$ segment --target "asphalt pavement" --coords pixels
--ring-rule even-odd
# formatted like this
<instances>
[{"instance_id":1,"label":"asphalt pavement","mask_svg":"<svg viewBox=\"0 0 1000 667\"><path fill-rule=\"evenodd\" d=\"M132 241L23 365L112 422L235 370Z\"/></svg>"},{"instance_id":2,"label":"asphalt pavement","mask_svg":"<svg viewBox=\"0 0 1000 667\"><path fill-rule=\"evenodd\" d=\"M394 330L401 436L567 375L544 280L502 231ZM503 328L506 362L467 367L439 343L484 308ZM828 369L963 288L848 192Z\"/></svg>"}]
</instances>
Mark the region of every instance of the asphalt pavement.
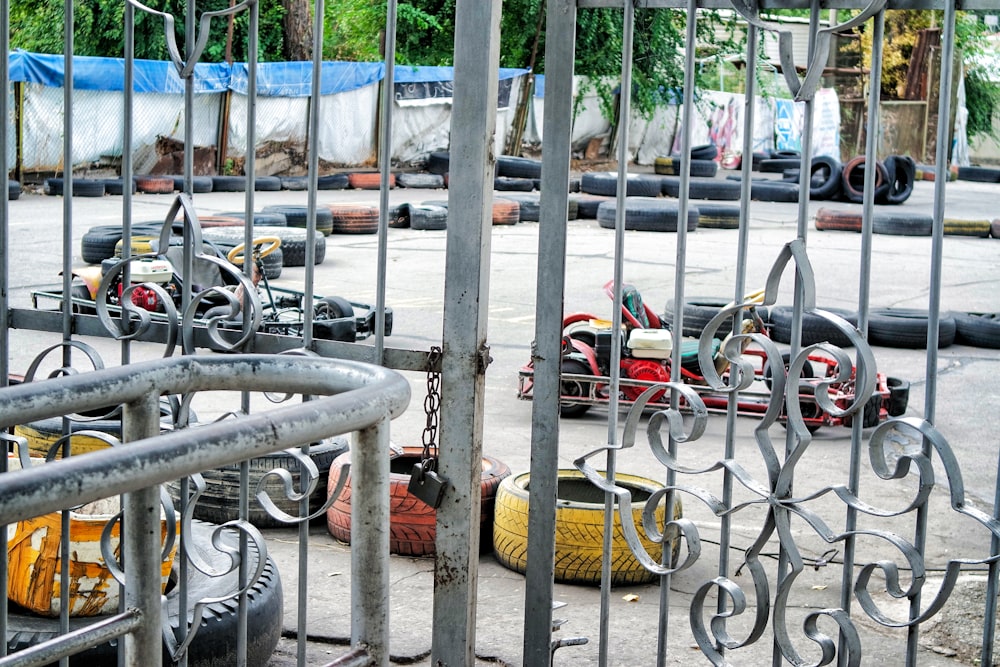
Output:
<instances>
[{"instance_id":1,"label":"asphalt pavement","mask_svg":"<svg viewBox=\"0 0 1000 667\"><path fill-rule=\"evenodd\" d=\"M908 417L927 416L925 392L933 385L937 398L933 416L961 468L965 502L990 513L1000 447L996 416L1000 411L1000 351L955 345L941 350L931 369L924 350L874 347L878 370L911 382ZM486 376L484 450L507 464L514 474L530 469L531 404L516 397L518 370L527 362L533 334L539 223L493 227L489 305L488 341L493 359ZM422 350L441 341L446 231L389 230L386 303L394 309L394 330L387 346ZM10 298L14 306L27 307L31 290L59 281L63 199L27 192L10 204ZM329 661L341 651L350 634L350 551L316 524L310 540L308 601L310 665ZM480 561L476 654L481 664L521 664L525 578L500 566L487 552ZM947 236L941 260L942 310L1000 313L1000 239ZM932 273L931 237L875 236L871 242L871 307L927 308ZM401 663L428 665L432 631L433 558L392 557L392 655ZM614 276L613 233L591 220L569 221L565 311L587 311L610 318L611 304L601 287ZM719 523L705 508L689 503L684 509L702 534L703 552L696 565L671 578L668 664L702 664L688 621L688 610L701 584L717 575ZM655 584L613 590L610 603L609 663L616 665L654 665L660 591ZM820 307L857 309L862 235L816 230L810 222L807 239ZM327 238L327 259L315 269L315 293L375 302L377 245L376 236L334 235ZM805 656L817 657L799 625L808 611L839 606L840 560L805 522L796 521L791 528L806 557L830 563L805 570L788 605L792 638ZM929 515L927 558L932 583L951 557L983 557L989 550L989 532L949 507L948 478L938 461ZM737 231L701 228L688 236L685 291L688 295L731 297L737 266ZM625 244L624 275L658 311L674 296L676 234L628 231ZM797 204L753 202L746 284L761 287L782 246L796 237ZM556 614L567 621L555 637L588 637L589 643L557 650L554 665L597 665L600 603L597 588L556 584L556 598L568 604ZM850 430L831 428L818 431L795 476L797 496L848 480ZM999 216L1000 185L956 181L947 185L946 217L988 220ZM562 467L608 441L606 411L596 407L583 417L560 423L559 456ZM292 634L296 626L296 536L291 530L268 530L265 537L281 571L285 593L285 629ZM867 618L853 605L865 652L861 664L899 664L906 637ZM887 482L874 477L863 447L863 497L872 504L903 509L915 493L914 474ZM73 253L79 257L79 239L91 225L120 223L121 198L74 198ZM975 665L965 641L927 631L922 644L921 665ZM426 385L422 375L409 372L414 398L408 411L393 423L393 439L400 444L418 444L425 420L421 404ZM706 435L683 453L691 467L707 466L722 457L726 418L711 416ZM12 372L21 372L37 351L60 337L15 329L10 332ZM739 417L735 426L737 457L752 473L761 473L751 417ZM637 447L619 456L618 470L660 478L665 474L647 447ZM751 510L736 517L733 526L733 563L760 531L763 511ZM244 194L208 193L193 197L200 215L243 208ZM162 219L174 199L168 195L139 195L134 200L134 220ZM756 645L730 653L734 664L770 663L770 630ZM934 183L918 181L911 199L894 211L931 212ZM319 192L319 202L378 202L377 191L344 190ZM306 203L306 192L256 192L254 206ZM391 203L446 199L448 192L398 188L390 192ZM858 552L863 562L899 555L885 543L877 541ZM306 270L286 267L275 284L300 289ZM906 535L913 535L913 517L909 513L880 526ZM295 649L286 638L270 664L294 664ZM817 501L834 526L844 518L834 501ZM117 359L119 345L109 340L92 341L107 359ZM875 597L881 608L898 615L899 603L883 592ZM159 356L155 345L135 345L133 358ZM735 618L729 627L736 638L749 632L749 623ZM854 204L810 202L810 211L823 207L859 210ZM963 599L945 604L942 619L967 607ZM791 274L787 270L782 283L783 303L791 304ZM720 478L709 475L694 482L715 490ZM206 419L214 412L211 404L198 412ZM782 442L785 431L776 428L771 438Z\"/></svg>"}]
</instances>

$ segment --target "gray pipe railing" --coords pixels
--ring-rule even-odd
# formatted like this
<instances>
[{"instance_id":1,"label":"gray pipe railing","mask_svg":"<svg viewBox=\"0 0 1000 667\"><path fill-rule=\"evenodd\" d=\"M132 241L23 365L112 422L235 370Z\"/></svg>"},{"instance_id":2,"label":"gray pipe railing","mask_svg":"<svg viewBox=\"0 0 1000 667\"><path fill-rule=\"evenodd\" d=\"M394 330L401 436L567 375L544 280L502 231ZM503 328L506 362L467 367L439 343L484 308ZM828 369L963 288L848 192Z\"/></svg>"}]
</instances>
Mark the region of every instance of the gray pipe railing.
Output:
<instances>
[{"instance_id":1,"label":"gray pipe railing","mask_svg":"<svg viewBox=\"0 0 1000 667\"><path fill-rule=\"evenodd\" d=\"M389 479L386 452L389 446L389 420L401 414L410 400L409 383L395 371L366 364L303 356L228 355L179 357L139 363L0 389L0 430L30 421L124 404L126 447L115 447L0 475L0 526L115 495L126 494L124 554L132 568L129 582L159 581L159 496L156 486L201 471L352 431L360 431L352 456L354 491L374 500L363 509L374 530L360 532L352 541L352 645L365 648L375 665L388 665L388 596L368 594L385 586L388 577ZM314 395L313 400L249 416L147 437L159 429L159 399L160 395L220 390L262 391ZM142 621L138 627L124 619L126 665L157 665L161 654L159 588L140 585L126 587L126 607ZM71 647L45 646L49 657L64 655ZM33 664L14 654L0 664ZM64 640L80 646L79 636Z\"/></svg>"}]
</instances>

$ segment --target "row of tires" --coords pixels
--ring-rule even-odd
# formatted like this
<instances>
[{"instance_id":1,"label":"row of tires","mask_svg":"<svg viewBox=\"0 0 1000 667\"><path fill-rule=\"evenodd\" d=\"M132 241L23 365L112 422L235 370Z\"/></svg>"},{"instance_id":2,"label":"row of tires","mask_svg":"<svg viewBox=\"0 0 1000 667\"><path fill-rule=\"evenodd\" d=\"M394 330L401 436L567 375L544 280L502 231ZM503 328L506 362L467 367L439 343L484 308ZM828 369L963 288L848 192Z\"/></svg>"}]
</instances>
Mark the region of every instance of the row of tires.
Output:
<instances>
[{"instance_id":1,"label":"row of tires","mask_svg":"<svg viewBox=\"0 0 1000 667\"><path fill-rule=\"evenodd\" d=\"M872 345L897 348L924 349L928 345L929 315L927 310L899 308L875 308L870 310L868 318L868 340ZM942 348L957 344L1000 350L1000 313L943 312L939 317L937 347ZM683 336L700 337L706 325L729 300L720 297L687 297L683 310ZM824 318L812 313L803 313L801 323L802 335L801 344L806 345L828 342L841 347L851 346L851 340L837 327ZM758 308L757 312L765 324L772 340L787 344L791 342L793 315L791 307L775 306L770 308ZM858 315L856 311L832 307L820 308L835 314L857 327ZM672 327L676 311L673 300L669 300L661 319ZM733 329L731 317L716 330L715 335L721 339Z\"/></svg>"},{"instance_id":2,"label":"row of tires","mask_svg":"<svg viewBox=\"0 0 1000 667\"><path fill-rule=\"evenodd\" d=\"M878 234L905 236L930 236L933 231L933 217L926 214L907 212L880 212L875 213L872 219L872 232ZM1000 220L943 218L943 233L947 235L1000 238ZM817 230L826 231L839 231L862 232L862 215L860 211L850 211L820 208L815 215L814 224Z\"/></svg>"}]
</instances>

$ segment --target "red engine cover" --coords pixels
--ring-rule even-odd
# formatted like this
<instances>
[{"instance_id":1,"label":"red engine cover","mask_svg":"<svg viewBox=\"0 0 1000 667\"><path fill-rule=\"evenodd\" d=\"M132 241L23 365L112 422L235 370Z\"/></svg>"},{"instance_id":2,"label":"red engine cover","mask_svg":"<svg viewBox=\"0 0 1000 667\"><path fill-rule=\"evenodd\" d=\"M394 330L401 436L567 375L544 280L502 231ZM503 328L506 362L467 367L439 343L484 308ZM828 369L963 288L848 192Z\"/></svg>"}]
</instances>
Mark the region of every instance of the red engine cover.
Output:
<instances>
[{"instance_id":1,"label":"red engine cover","mask_svg":"<svg viewBox=\"0 0 1000 667\"><path fill-rule=\"evenodd\" d=\"M669 375L663 364L657 361L637 359L622 359L621 368L626 378L654 383L669 382ZM623 386L623 392L628 400L636 400L646 387L634 386ZM653 401L661 401L665 392L659 392L653 397Z\"/></svg>"}]
</instances>

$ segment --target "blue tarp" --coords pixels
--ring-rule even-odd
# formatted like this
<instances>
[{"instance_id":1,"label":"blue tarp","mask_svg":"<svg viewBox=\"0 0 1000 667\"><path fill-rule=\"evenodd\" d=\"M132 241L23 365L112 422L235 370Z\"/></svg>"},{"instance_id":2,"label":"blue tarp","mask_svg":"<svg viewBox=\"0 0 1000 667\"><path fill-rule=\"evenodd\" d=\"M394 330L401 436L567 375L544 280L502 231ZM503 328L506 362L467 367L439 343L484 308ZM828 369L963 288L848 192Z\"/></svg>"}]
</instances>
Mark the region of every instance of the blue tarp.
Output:
<instances>
[{"instance_id":1,"label":"blue tarp","mask_svg":"<svg viewBox=\"0 0 1000 667\"><path fill-rule=\"evenodd\" d=\"M258 94L264 96L301 97L311 95L312 62L284 62L280 63L259 63L257 71ZM62 87L64 79L64 59L62 55L39 54L22 51L10 52L10 81L29 82L52 87ZM78 89L120 91L124 89L124 59L73 56L73 86ZM380 81L384 75L384 63L324 62L322 66L321 94L328 95L357 89ZM195 93L219 93L228 89L245 94L247 90L248 68L246 64L207 63L195 65ZM182 93L185 87L172 63L164 61L135 60L135 91L147 93ZM397 66L393 71L397 83L420 83L454 80L453 67ZM526 69L501 68L499 72L500 81L528 73Z\"/></svg>"}]
</instances>

